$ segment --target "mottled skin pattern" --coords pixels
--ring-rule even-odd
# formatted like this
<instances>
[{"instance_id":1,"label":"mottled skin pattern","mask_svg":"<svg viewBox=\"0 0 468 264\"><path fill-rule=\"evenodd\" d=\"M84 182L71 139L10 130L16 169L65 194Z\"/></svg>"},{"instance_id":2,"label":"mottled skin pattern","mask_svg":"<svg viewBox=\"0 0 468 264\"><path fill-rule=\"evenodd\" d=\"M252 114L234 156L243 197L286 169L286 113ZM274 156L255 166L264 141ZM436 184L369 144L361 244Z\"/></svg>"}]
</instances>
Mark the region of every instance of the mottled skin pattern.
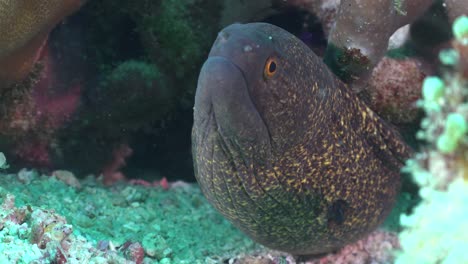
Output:
<instances>
[{"instance_id":1,"label":"mottled skin pattern","mask_svg":"<svg viewBox=\"0 0 468 264\"><path fill-rule=\"evenodd\" d=\"M398 134L349 91L302 42L287 32L275 26L263 23L237 24L227 27L220 33L200 74L195 100L193 129L192 136L196 176L204 194L213 206L241 230L260 243L272 248L296 254L312 254L330 251L360 238L377 227L387 215L393 205L399 186L399 169L410 151ZM277 65L272 76L265 74L265 67L272 58Z\"/></svg>"}]
</instances>

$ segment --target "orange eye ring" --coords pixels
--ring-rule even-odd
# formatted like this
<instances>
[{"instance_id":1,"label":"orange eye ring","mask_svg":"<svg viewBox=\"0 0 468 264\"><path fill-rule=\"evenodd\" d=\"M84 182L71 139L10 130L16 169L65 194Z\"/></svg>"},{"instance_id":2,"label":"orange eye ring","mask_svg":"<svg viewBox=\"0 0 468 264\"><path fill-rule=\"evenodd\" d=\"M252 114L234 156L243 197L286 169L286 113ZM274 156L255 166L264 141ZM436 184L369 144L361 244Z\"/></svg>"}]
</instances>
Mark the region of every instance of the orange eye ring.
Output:
<instances>
[{"instance_id":1,"label":"orange eye ring","mask_svg":"<svg viewBox=\"0 0 468 264\"><path fill-rule=\"evenodd\" d=\"M276 58L269 58L266 62L264 69L264 73L265 77L269 77L269 78L273 77L276 73L277 72L278 64Z\"/></svg>"}]
</instances>

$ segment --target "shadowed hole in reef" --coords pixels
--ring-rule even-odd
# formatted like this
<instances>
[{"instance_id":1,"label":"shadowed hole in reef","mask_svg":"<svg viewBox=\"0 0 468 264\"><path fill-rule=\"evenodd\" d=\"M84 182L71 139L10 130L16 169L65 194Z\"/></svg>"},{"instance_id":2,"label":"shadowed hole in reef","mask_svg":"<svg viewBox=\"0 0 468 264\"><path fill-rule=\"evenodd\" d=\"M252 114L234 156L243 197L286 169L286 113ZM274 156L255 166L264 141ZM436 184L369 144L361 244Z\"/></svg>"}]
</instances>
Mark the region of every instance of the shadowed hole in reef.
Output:
<instances>
[{"instance_id":1,"label":"shadowed hole in reef","mask_svg":"<svg viewBox=\"0 0 468 264\"><path fill-rule=\"evenodd\" d=\"M305 11L289 7L287 8L279 8L277 13L263 19L262 22L269 23L280 27L295 35L300 39L319 56L323 54L325 50L327 42L320 22L315 16Z\"/></svg>"}]
</instances>

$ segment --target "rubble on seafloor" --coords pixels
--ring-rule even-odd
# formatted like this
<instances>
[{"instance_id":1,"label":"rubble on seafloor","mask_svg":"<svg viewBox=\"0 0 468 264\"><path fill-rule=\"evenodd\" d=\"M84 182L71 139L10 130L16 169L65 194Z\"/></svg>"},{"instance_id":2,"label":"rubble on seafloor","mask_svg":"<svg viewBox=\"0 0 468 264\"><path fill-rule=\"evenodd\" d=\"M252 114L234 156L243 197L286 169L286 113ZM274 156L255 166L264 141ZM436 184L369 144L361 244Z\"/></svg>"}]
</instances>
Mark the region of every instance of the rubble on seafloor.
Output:
<instances>
[{"instance_id":1,"label":"rubble on seafloor","mask_svg":"<svg viewBox=\"0 0 468 264\"><path fill-rule=\"evenodd\" d=\"M396 233L387 231L377 231L367 238L347 247L340 252L323 257L307 258L307 262L297 262L293 256L287 254L266 249L250 240L218 214L207 202L196 185L182 182L176 182L157 186L136 181L105 186L100 179L91 176L79 181L71 172L64 170L56 171L49 175L40 175L37 171L24 169L15 174L0 174L0 263L239 263L286 263L320 263L333 263L337 259L348 259L354 256L367 260L388 258L389 249L397 248ZM401 202L386 224L387 229L396 230L399 214L407 209L406 205L410 199L406 196Z\"/></svg>"},{"instance_id":2,"label":"rubble on seafloor","mask_svg":"<svg viewBox=\"0 0 468 264\"><path fill-rule=\"evenodd\" d=\"M170 189L137 185L119 184L107 187L93 177L77 181L72 173L64 171L54 172L52 177L25 169L16 174L0 174L0 263L204 263L210 260L214 263L231 258L243 252L250 252L261 248L239 232L208 205L196 185L179 182L172 183Z\"/></svg>"}]
</instances>

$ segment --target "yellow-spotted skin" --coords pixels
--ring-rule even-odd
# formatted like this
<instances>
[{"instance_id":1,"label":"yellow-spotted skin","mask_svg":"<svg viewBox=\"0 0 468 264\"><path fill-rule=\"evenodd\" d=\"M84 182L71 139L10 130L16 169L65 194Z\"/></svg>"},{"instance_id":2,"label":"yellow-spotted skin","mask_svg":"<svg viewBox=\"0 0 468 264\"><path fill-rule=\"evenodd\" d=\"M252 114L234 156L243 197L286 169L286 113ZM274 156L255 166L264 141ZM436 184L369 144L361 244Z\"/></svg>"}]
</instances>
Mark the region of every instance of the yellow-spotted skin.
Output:
<instances>
[{"instance_id":1,"label":"yellow-spotted skin","mask_svg":"<svg viewBox=\"0 0 468 264\"><path fill-rule=\"evenodd\" d=\"M201 70L195 100L192 137L195 174L203 192L212 205L236 226L255 240L269 247L295 254L315 254L333 250L360 238L374 229L382 222L392 207L399 187L399 169L411 151L395 131L374 113L331 73L318 57L299 40L287 32L275 26L263 23L231 25L220 32L207 60Z\"/></svg>"}]
</instances>

